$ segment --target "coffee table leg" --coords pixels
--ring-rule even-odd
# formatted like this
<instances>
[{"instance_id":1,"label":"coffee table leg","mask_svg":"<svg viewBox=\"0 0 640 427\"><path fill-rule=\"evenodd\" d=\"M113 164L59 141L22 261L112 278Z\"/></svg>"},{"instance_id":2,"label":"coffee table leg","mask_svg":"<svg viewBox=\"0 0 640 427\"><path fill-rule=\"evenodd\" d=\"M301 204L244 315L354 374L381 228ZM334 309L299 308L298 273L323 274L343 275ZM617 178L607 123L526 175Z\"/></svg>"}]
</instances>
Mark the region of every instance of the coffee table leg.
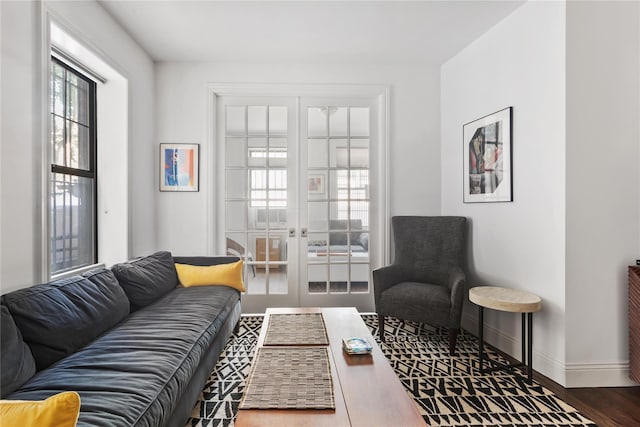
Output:
<instances>
[{"instance_id":1,"label":"coffee table leg","mask_svg":"<svg viewBox=\"0 0 640 427\"><path fill-rule=\"evenodd\" d=\"M478 325L479 331L479 367L480 373L484 373L483 364L483 346L483 319L484 315L483 311L484 311L482 306L478 306L479 308L479 327Z\"/></svg>"}]
</instances>

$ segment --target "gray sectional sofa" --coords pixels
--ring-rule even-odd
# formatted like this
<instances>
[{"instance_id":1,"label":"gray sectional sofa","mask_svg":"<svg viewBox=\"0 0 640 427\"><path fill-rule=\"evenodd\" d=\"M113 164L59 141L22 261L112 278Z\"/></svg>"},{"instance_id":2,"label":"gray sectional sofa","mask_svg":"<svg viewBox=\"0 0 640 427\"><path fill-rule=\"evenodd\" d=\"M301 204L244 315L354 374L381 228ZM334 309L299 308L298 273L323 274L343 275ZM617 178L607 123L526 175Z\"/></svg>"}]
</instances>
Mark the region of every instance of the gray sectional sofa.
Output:
<instances>
[{"instance_id":1,"label":"gray sectional sofa","mask_svg":"<svg viewBox=\"0 0 640 427\"><path fill-rule=\"evenodd\" d=\"M41 400L62 391L77 391L82 399L78 426L184 426L216 361L240 318L240 292L227 286L203 286L186 288L179 286L174 262L197 265L211 265L238 261L235 257L173 257L168 251L158 253L105 269L94 270L83 275L26 288L3 295L1 299L1 394L3 399L22 400Z\"/></svg>"}]
</instances>

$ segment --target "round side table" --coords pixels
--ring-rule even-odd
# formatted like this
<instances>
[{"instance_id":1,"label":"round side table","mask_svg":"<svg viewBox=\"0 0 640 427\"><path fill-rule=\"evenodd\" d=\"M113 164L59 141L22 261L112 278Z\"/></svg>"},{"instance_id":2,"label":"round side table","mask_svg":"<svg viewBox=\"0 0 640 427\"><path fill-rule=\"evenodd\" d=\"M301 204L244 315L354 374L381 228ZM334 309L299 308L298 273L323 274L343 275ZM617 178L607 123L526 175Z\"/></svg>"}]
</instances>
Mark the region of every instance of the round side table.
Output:
<instances>
[{"instance_id":1,"label":"round side table","mask_svg":"<svg viewBox=\"0 0 640 427\"><path fill-rule=\"evenodd\" d=\"M469 300L479 306L479 367L481 373L504 369L509 369L527 366L527 379L530 384L532 380L532 315L541 309L541 298L529 292L501 287L485 286L474 287L469 290ZM484 308L516 313L522 313L522 363L512 364L503 364L496 362L488 361L498 365L484 370L484 343L483 339L484 319Z\"/></svg>"}]
</instances>

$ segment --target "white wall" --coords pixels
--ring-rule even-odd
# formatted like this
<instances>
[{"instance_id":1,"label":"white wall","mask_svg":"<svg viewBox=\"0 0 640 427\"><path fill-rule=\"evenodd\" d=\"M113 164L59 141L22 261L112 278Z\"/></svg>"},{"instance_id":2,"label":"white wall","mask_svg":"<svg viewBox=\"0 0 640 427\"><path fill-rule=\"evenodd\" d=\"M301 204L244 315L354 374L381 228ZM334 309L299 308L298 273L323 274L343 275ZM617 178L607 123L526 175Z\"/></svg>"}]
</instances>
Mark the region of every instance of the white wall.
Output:
<instances>
[{"instance_id":1,"label":"white wall","mask_svg":"<svg viewBox=\"0 0 640 427\"><path fill-rule=\"evenodd\" d=\"M640 253L640 133L638 125L640 114L640 5L635 2L575 2L532 2L523 6L442 67L442 213L466 215L472 219L472 282L510 286L535 292L543 298L543 312L534 316L534 368L567 387L628 385L628 357L626 268ZM461 124L511 104L514 108L514 203L462 205ZM490 341L513 355L519 355L518 319L506 314L494 315L487 320ZM467 325L474 324L475 307L467 307Z\"/></svg>"},{"instance_id":2,"label":"white wall","mask_svg":"<svg viewBox=\"0 0 640 427\"><path fill-rule=\"evenodd\" d=\"M39 8L36 2L13 2L1 1L0 6L2 20L0 24L1 54L0 60L1 74L1 89L0 112L2 124L0 136L0 172L2 176L0 192L2 251L0 285L5 292L40 280L40 174L35 172L40 160L39 129L41 125L39 110L35 103L39 92L37 72L40 66L35 48L39 40L37 31L39 19Z\"/></svg>"},{"instance_id":3,"label":"white wall","mask_svg":"<svg viewBox=\"0 0 640 427\"><path fill-rule=\"evenodd\" d=\"M215 147L210 147L207 138L207 83L272 83L383 84L391 86L390 189L389 196L392 214L438 214L440 209L439 84L439 70L435 67L412 65L289 64L209 63L158 63L156 67L157 125L158 143L201 143L201 166L205 165L206 156L215 156ZM158 199L158 247L182 254L207 253L207 237L204 231L208 216L216 213L207 211L207 198L211 193L206 177L217 172L201 169L200 193L160 193Z\"/></svg>"},{"instance_id":4,"label":"white wall","mask_svg":"<svg viewBox=\"0 0 640 427\"><path fill-rule=\"evenodd\" d=\"M566 235L567 381L568 386L615 385L628 383L627 267L640 257L640 199L637 192L640 187L640 134L638 128L640 116L640 102L638 95L640 88L640 40L638 2L568 2L567 7L567 141Z\"/></svg>"},{"instance_id":5,"label":"white wall","mask_svg":"<svg viewBox=\"0 0 640 427\"><path fill-rule=\"evenodd\" d=\"M522 6L441 67L442 203L442 215L463 215L471 220L470 244L472 249L469 257L471 273L468 281L470 286L485 284L510 287L534 292L543 299L543 311L534 315L534 368L562 384L565 355L564 235L565 89L565 5L560 2L531 2ZM513 202L463 204L463 124L509 106L513 106ZM508 313L499 313L489 310L485 317L485 333L489 341L513 355L520 356L520 316ZM477 308L468 303L462 323L476 332Z\"/></svg>"},{"instance_id":6,"label":"white wall","mask_svg":"<svg viewBox=\"0 0 640 427\"><path fill-rule=\"evenodd\" d=\"M43 81L46 85L44 41L45 24L44 13L48 10L107 63L126 77L130 85L129 101L130 181L129 195L130 219L129 256L146 253L155 249L155 195L158 187L154 177L156 151L154 140L154 73L153 64L149 57L113 20L96 2L23 2L1 1L1 86L2 90L1 111L2 128L1 133L1 231L2 239L0 283L2 293L43 281L42 262L42 177L47 168L43 163L43 149L46 138L42 121Z\"/></svg>"}]
</instances>

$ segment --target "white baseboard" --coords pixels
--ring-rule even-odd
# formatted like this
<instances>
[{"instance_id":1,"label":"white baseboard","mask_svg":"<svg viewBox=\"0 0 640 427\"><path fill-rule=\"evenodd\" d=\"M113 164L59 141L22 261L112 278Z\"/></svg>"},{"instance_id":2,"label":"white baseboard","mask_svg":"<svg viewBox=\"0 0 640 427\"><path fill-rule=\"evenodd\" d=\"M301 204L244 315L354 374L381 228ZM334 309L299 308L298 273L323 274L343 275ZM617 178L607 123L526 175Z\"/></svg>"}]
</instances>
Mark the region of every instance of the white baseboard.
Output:
<instances>
[{"instance_id":1,"label":"white baseboard","mask_svg":"<svg viewBox=\"0 0 640 427\"><path fill-rule=\"evenodd\" d=\"M629 362L613 363L565 363L533 349L533 369L556 382L566 388L589 387L617 387L638 386L639 384L629 380ZM504 352L519 359L521 352L521 341L485 324L484 333L485 341ZM464 313L462 321L463 328L474 334L478 332L478 319L468 313Z\"/></svg>"},{"instance_id":2,"label":"white baseboard","mask_svg":"<svg viewBox=\"0 0 640 427\"><path fill-rule=\"evenodd\" d=\"M632 381L629 377L629 364L628 363L568 363L565 368L567 388L584 387L617 387L638 386L639 384Z\"/></svg>"}]
</instances>

